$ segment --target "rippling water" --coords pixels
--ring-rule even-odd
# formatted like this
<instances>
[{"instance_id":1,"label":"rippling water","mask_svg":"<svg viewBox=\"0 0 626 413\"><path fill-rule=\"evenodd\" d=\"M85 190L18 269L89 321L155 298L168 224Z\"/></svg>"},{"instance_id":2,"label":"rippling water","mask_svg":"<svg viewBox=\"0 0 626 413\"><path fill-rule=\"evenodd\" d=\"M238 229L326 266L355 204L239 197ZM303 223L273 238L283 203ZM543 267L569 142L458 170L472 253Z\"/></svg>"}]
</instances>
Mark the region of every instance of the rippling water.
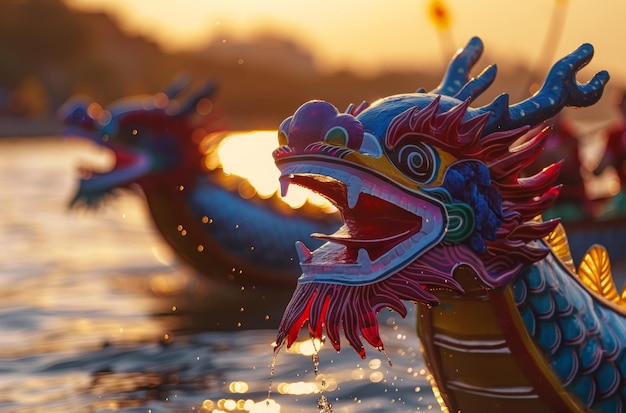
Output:
<instances>
[{"instance_id":1,"label":"rippling water","mask_svg":"<svg viewBox=\"0 0 626 413\"><path fill-rule=\"evenodd\" d=\"M270 404L266 403L272 357L273 330L207 331L205 320L209 315L204 304L210 285L190 269L178 262L153 228L140 195L122 194L96 211L70 210L66 207L76 187L76 167L87 160L98 161L103 156L90 143L54 138L0 140L0 412L284 412L318 412L317 401L323 377L334 413L363 412L411 412L438 409L426 376L413 324L414 312L405 321L390 313L381 313L381 333L394 366L390 367L384 356L371 349L365 362L349 349L338 354L328 347L320 350L320 373L316 378L306 341L299 345L300 352L281 352L277 361Z\"/></svg>"}]
</instances>

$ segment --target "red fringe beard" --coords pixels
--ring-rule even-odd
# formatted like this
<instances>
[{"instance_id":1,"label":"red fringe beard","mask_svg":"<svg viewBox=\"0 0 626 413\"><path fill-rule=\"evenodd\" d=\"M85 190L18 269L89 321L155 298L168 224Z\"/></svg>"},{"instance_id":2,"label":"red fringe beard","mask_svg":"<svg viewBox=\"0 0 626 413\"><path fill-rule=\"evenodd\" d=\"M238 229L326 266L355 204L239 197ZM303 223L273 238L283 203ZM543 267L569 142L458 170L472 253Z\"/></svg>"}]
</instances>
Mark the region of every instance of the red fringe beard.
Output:
<instances>
[{"instance_id":1,"label":"red fringe beard","mask_svg":"<svg viewBox=\"0 0 626 413\"><path fill-rule=\"evenodd\" d=\"M367 356L361 337L379 351L384 351L384 346L379 333L377 314L385 307L397 313L404 318L408 314L403 300L422 303L434 306L440 302L430 290L444 289L462 294L463 290L459 283L451 277L454 269L461 262L466 263L467 253L463 248L449 247L442 247L431 250L402 270L391 276L375 283L363 285L351 285L310 282L299 283L284 313L277 335L275 353L286 343L288 348L294 343L303 327L307 324L310 337L323 340L323 330L336 351L341 349L340 330L343 327L344 334L349 343L362 358ZM474 259L468 264L482 266L480 262Z\"/></svg>"}]
</instances>

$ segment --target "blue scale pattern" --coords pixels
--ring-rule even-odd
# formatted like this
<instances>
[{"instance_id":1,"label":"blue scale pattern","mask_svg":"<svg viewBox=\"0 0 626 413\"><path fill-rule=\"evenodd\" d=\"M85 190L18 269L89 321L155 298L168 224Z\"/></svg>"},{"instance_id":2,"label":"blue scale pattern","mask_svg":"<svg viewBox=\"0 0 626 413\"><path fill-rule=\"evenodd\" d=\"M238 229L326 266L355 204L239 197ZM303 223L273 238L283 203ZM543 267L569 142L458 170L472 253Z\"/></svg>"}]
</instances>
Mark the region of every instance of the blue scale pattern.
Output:
<instances>
[{"instance_id":1,"label":"blue scale pattern","mask_svg":"<svg viewBox=\"0 0 626 413\"><path fill-rule=\"evenodd\" d=\"M626 318L605 305L582 287L573 277L557 258L550 255L545 259L524 269L512 284L513 295L519 312L528 332L536 344L551 362L552 369L567 391L576 395L590 410L603 413L622 412L626 404L626 332Z\"/></svg>"}]
</instances>

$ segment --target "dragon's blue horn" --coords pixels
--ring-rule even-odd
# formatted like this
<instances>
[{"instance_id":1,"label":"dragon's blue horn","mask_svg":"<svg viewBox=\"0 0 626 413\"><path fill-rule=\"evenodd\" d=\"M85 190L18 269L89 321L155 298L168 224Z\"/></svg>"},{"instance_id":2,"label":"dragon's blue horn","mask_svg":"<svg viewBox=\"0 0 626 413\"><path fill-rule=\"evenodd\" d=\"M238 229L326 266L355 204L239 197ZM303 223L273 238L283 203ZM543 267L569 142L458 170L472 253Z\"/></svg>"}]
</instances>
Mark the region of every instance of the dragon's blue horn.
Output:
<instances>
[{"instance_id":1,"label":"dragon's blue horn","mask_svg":"<svg viewBox=\"0 0 626 413\"><path fill-rule=\"evenodd\" d=\"M508 103L508 96L502 95L486 106L479 108L480 111L491 112L491 115L483 130L483 135L502 129L508 130L527 125L534 126L554 116L562 109L567 106L582 107L590 106L598 101L602 95L605 86L609 78L608 72L604 71L596 73L590 81L584 84L580 84L575 80L576 73L590 61L593 55L593 46L589 44L583 44L573 52L555 63L540 90L529 98L512 106L505 107Z\"/></svg>"},{"instance_id":2,"label":"dragon's blue horn","mask_svg":"<svg viewBox=\"0 0 626 413\"><path fill-rule=\"evenodd\" d=\"M171 83L165 88L164 88L163 92L169 99L173 99L177 96L189 86L191 80L188 75L182 74L173 79Z\"/></svg>"},{"instance_id":3,"label":"dragon's blue horn","mask_svg":"<svg viewBox=\"0 0 626 413\"><path fill-rule=\"evenodd\" d=\"M495 78L497 70L496 66L490 66L483 71L479 76L470 80L469 73L482 54L483 50L483 44L480 38L472 37L466 46L458 51L449 64L447 71L440 85L429 93L451 96L463 100L470 98L474 98L478 96L491 85Z\"/></svg>"}]
</instances>

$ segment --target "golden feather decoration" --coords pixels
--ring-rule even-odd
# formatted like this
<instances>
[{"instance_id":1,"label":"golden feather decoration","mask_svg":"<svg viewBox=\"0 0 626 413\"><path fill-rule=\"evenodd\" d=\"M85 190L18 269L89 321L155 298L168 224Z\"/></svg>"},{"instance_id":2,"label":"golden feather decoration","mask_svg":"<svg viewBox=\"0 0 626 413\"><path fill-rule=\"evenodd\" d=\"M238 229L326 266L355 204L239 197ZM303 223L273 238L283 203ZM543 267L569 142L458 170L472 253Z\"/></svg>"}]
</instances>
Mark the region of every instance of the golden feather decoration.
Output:
<instances>
[{"instance_id":1,"label":"golden feather decoration","mask_svg":"<svg viewBox=\"0 0 626 413\"><path fill-rule=\"evenodd\" d=\"M575 265L574 265L565 231L563 225L559 223L557 227L550 234L543 239L550 247L554 254L558 257L568 270L574 274L576 273ZM540 218L536 219L540 221Z\"/></svg>"},{"instance_id":2,"label":"golden feather decoration","mask_svg":"<svg viewBox=\"0 0 626 413\"><path fill-rule=\"evenodd\" d=\"M626 301L626 290L623 290L621 294L617 290L612 277L611 267L608 254L605 248L599 245L593 245L585 255L578 269L578 275L583 284L593 291L599 294L608 300L625 307Z\"/></svg>"},{"instance_id":3,"label":"golden feather decoration","mask_svg":"<svg viewBox=\"0 0 626 413\"><path fill-rule=\"evenodd\" d=\"M592 246L585 255L577 271L573 262L565 230L563 226L559 224L552 233L545 237L544 241L548 244L555 255L571 273L577 275L581 282L592 291L610 301L626 309L626 288L624 288L620 294L617 289L614 282L608 253L604 247L599 245ZM540 217L535 220L541 221Z\"/></svg>"}]
</instances>

